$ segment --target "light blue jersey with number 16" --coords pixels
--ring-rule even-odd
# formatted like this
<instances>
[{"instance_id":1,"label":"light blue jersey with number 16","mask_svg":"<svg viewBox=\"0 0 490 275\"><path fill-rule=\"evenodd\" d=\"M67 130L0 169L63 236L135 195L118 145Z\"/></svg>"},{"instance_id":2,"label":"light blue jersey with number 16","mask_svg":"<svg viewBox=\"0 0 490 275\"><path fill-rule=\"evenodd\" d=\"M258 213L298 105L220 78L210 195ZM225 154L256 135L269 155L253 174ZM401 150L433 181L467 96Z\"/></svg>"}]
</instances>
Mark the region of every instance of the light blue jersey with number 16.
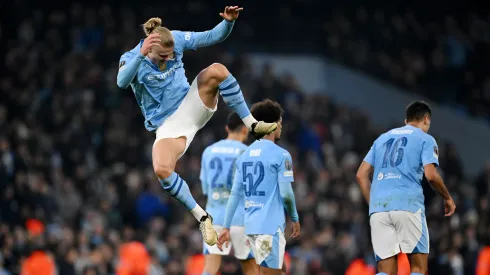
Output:
<instances>
[{"instance_id":1,"label":"light blue jersey with number 16","mask_svg":"<svg viewBox=\"0 0 490 275\"><path fill-rule=\"evenodd\" d=\"M364 160L374 167L374 172L370 195L370 199L369 214L399 210L404 211L408 211L414 213L421 209L425 214L423 190L421 184L425 165L430 164L439 165L438 160L438 147L436 142L433 137L416 127L409 125L402 127L393 129L381 135L374 143Z\"/></svg>"}]
</instances>

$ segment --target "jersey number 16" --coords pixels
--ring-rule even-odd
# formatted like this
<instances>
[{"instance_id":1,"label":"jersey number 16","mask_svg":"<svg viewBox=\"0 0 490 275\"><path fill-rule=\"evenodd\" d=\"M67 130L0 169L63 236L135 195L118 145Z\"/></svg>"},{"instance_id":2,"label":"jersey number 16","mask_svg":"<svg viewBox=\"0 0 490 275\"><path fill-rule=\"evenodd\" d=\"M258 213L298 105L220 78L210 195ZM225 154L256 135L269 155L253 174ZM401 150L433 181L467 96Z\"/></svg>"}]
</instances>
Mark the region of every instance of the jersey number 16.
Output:
<instances>
[{"instance_id":1,"label":"jersey number 16","mask_svg":"<svg viewBox=\"0 0 490 275\"><path fill-rule=\"evenodd\" d=\"M382 164L382 168L386 168L388 165L388 161L391 166L391 167L395 167L399 166L402 162L404 154L404 150L403 147L406 147L408 140L406 137L401 137L396 140L396 142L395 143L395 138L391 138L383 144L385 148L385 151Z\"/></svg>"}]
</instances>

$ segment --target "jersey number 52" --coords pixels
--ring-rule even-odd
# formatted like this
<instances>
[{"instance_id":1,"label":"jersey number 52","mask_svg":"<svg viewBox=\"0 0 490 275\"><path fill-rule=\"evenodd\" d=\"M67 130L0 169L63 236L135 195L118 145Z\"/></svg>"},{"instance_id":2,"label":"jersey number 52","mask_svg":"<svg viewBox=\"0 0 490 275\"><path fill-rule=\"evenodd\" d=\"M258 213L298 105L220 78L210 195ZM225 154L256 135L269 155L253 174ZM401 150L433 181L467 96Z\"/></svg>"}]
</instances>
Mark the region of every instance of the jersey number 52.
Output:
<instances>
[{"instance_id":1,"label":"jersey number 52","mask_svg":"<svg viewBox=\"0 0 490 275\"><path fill-rule=\"evenodd\" d=\"M246 197L255 196L265 196L265 191L259 191L258 188L263 180L265 175L264 176L265 171L263 163L260 161L254 162L242 162L242 170L243 178L242 180L244 185L245 193ZM248 189L247 187L248 184Z\"/></svg>"}]
</instances>

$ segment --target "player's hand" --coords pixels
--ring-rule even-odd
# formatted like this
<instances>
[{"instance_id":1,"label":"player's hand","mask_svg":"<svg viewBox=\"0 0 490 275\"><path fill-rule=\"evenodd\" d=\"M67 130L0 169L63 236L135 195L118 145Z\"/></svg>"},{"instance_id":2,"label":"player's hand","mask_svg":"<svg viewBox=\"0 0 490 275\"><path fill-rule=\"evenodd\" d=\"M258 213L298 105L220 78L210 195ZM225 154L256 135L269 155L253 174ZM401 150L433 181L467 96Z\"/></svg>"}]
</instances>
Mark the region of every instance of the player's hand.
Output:
<instances>
[{"instance_id":1,"label":"player's hand","mask_svg":"<svg viewBox=\"0 0 490 275\"><path fill-rule=\"evenodd\" d=\"M222 232L220 234L218 238L218 242L217 245L221 252L222 250L223 252L223 246L224 244L226 249L227 248L229 244L230 237L230 233L229 229L225 228L224 228Z\"/></svg>"},{"instance_id":2,"label":"player's hand","mask_svg":"<svg viewBox=\"0 0 490 275\"><path fill-rule=\"evenodd\" d=\"M291 238L297 238L300 234L301 229L300 228L300 223L298 222L293 222L291 227L292 229Z\"/></svg>"},{"instance_id":3,"label":"player's hand","mask_svg":"<svg viewBox=\"0 0 490 275\"><path fill-rule=\"evenodd\" d=\"M157 46L161 41L160 34L156 33L152 33L154 34L150 34L144 41L142 47L141 45L140 53L145 56L150 52L150 50L153 46Z\"/></svg>"},{"instance_id":4,"label":"player's hand","mask_svg":"<svg viewBox=\"0 0 490 275\"><path fill-rule=\"evenodd\" d=\"M221 17L228 21L233 21L237 19L239 15L239 12L243 10L243 8L236 6L226 6L224 12L219 14Z\"/></svg>"},{"instance_id":5,"label":"player's hand","mask_svg":"<svg viewBox=\"0 0 490 275\"><path fill-rule=\"evenodd\" d=\"M453 215L455 211L456 207L456 206L453 199L451 198L444 200L445 212L445 217L448 217Z\"/></svg>"}]
</instances>

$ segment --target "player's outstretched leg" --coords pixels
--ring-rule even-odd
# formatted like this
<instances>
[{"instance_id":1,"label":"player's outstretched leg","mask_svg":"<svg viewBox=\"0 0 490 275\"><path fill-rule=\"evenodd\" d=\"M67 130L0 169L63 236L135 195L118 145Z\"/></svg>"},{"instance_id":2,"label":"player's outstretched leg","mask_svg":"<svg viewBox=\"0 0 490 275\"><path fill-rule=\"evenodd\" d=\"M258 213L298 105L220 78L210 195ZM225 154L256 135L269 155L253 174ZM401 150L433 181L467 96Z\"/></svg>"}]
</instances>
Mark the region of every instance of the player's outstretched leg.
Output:
<instances>
[{"instance_id":1,"label":"player's outstretched leg","mask_svg":"<svg viewBox=\"0 0 490 275\"><path fill-rule=\"evenodd\" d=\"M152 152L153 164L154 171L165 191L184 205L187 209L191 211L194 216L200 223L200 228L205 242L211 246L217 243L217 234L212 224L212 217L198 205L190 192L189 185L176 173L174 171L176 163L180 155L184 152L186 144L186 138L180 138L175 139L171 138L166 138L158 141L154 144Z\"/></svg>"},{"instance_id":2,"label":"player's outstretched leg","mask_svg":"<svg viewBox=\"0 0 490 275\"><path fill-rule=\"evenodd\" d=\"M200 98L206 106L210 108L214 108L217 101L218 90L221 95L225 103L237 113L251 132L256 138L260 138L275 131L277 127L277 123L268 123L261 121L257 121L252 115L246 103L239 85L237 81L224 65L218 63L214 63L199 73L198 78L198 85Z\"/></svg>"}]
</instances>

